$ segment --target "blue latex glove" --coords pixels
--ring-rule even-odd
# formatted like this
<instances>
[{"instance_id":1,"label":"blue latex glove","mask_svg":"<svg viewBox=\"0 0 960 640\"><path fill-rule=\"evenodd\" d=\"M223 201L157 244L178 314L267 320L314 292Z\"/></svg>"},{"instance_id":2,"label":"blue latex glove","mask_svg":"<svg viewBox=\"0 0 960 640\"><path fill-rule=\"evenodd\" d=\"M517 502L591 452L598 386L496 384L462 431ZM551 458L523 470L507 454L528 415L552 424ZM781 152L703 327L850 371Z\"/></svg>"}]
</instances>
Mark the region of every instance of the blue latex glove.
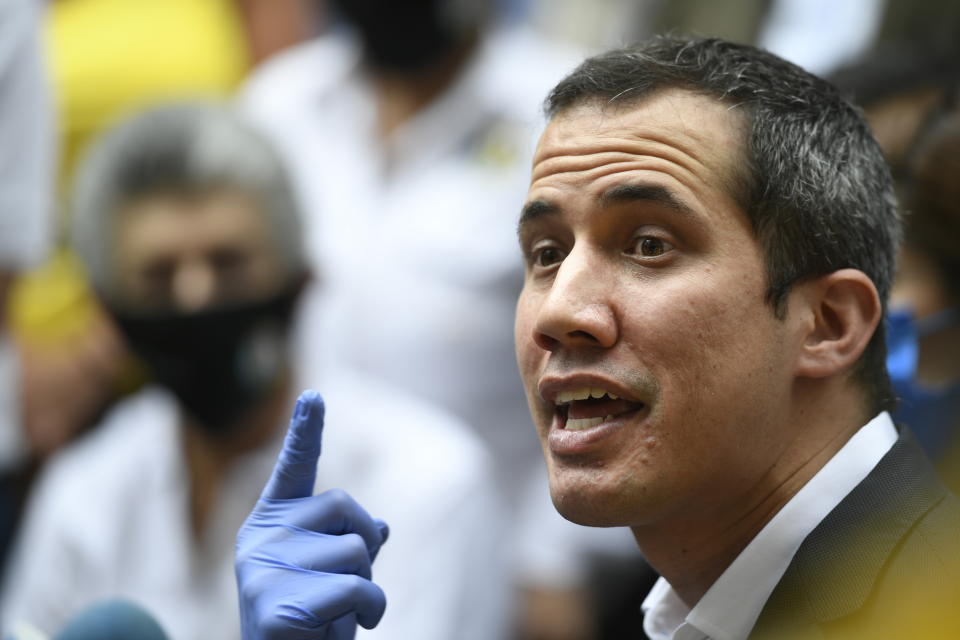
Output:
<instances>
[{"instance_id":1,"label":"blue latex glove","mask_svg":"<svg viewBox=\"0 0 960 640\"><path fill-rule=\"evenodd\" d=\"M240 600L242 636L244 640L283 640L308 639L347 640L355 637L357 623L366 628L373 628L382 617L386 603L383 591L371 581L371 564L388 534L387 524L372 517L345 492L338 489L312 496L323 426L324 402L316 391L305 391L298 400L284 444L272 474L256 506L239 531L237 541L236 571Z\"/></svg>"}]
</instances>

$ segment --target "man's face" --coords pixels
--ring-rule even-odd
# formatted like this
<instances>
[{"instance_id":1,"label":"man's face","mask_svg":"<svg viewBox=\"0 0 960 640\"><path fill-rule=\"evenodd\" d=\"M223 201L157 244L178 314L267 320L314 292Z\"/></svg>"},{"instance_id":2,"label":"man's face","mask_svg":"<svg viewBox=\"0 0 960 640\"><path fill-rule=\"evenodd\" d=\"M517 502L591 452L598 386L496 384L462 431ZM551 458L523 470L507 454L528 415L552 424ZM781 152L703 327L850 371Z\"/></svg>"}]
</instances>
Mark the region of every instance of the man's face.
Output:
<instances>
[{"instance_id":1,"label":"man's face","mask_svg":"<svg viewBox=\"0 0 960 640\"><path fill-rule=\"evenodd\" d=\"M192 312L222 305L260 299L273 293L282 285L284 275L275 242L255 200L240 191L225 190L193 194L172 193L145 197L129 203L120 219L114 244L120 296L126 305L143 310Z\"/></svg>"},{"instance_id":2,"label":"man's face","mask_svg":"<svg viewBox=\"0 0 960 640\"><path fill-rule=\"evenodd\" d=\"M746 215L734 199L735 168L743 164L744 123L737 112L710 98L678 90L661 92L625 109L585 103L557 115L546 129L536 153L529 196L520 225L520 239L526 262L525 286L518 302L515 345L528 400L547 460L554 503L565 517L585 525L640 526L671 518L710 517L758 490L788 444L778 430L778 411L788 400L792 378L787 324L776 319L765 299L766 286L763 256Z\"/></svg>"}]
</instances>

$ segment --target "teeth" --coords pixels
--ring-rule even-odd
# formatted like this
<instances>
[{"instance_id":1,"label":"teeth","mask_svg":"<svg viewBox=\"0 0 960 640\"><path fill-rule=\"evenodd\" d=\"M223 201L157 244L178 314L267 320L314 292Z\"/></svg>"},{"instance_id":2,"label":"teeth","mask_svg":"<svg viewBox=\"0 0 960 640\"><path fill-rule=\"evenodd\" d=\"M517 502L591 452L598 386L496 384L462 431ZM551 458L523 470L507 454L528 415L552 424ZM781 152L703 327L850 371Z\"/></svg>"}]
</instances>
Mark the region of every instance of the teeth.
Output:
<instances>
[{"instance_id":1,"label":"teeth","mask_svg":"<svg viewBox=\"0 0 960 640\"><path fill-rule=\"evenodd\" d=\"M574 419L568 419L564 427L567 430L571 430L575 431L588 429L603 422L605 418L599 417L594 418Z\"/></svg>"},{"instance_id":2,"label":"teeth","mask_svg":"<svg viewBox=\"0 0 960 640\"><path fill-rule=\"evenodd\" d=\"M587 429L600 424L606 421L612 420L614 416L610 415L604 417L600 417L577 419L568 419L563 429L577 431Z\"/></svg>"},{"instance_id":3,"label":"teeth","mask_svg":"<svg viewBox=\"0 0 960 640\"><path fill-rule=\"evenodd\" d=\"M583 400L590 397L590 389L587 388L560 392L557 396L556 401L559 404L563 404L578 400Z\"/></svg>"},{"instance_id":4,"label":"teeth","mask_svg":"<svg viewBox=\"0 0 960 640\"><path fill-rule=\"evenodd\" d=\"M556 396L555 404L566 404L573 401L582 400L593 398L598 399L606 397L613 400L619 399L616 395L600 388L592 388L587 387L568 391L562 391Z\"/></svg>"}]
</instances>

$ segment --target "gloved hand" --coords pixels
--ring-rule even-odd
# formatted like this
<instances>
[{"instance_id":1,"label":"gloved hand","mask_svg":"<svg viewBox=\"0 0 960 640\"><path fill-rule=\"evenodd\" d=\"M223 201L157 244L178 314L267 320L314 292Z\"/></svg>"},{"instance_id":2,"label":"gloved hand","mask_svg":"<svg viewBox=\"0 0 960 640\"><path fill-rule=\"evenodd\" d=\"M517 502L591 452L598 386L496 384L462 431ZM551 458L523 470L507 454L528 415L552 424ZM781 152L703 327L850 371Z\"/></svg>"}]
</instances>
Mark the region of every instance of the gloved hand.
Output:
<instances>
[{"instance_id":1,"label":"gloved hand","mask_svg":"<svg viewBox=\"0 0 960 640\"><path fill-rule=\"evenodd\" d=\"M324 402L316 391L305 391L298 400L283 447L272 474L256 506L239 531L237 539L236 571L240 600L242 636L244 640L286 640L307 639L348 640L355 637L357 623L366 628L374 627L382 616L386 605L383 591L371 581L371 564L389 532L386 523L372 517L345 492L338 489L312 496L323 426Z\"/></svg>"}]
</instances>

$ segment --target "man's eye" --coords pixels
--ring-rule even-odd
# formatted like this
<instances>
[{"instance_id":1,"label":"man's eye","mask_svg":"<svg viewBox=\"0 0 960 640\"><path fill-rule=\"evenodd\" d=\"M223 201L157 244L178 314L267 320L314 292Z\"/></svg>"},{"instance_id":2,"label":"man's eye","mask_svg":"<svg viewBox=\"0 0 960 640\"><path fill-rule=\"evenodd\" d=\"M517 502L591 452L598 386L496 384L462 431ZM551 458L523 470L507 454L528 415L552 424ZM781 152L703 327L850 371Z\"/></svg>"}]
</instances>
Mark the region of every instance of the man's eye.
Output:
<instances>
[{"instance_id":1,"label":"man's eye","mask_svg":"<svg viewBox=\"0 0 960 640\"><path fill-rule=\"evenodd\" d=\"M644 236L639 239L636 245L636 253L643 257L657 257L662 255L673 248L671 244L660 238L649 236Z\"/></svg>"},{"instance_id":2,"label":"man's eye","mask_svg":"<svg viewBox=\"0 0 960 640\"><path fill-rule=\"evenodd\" d=\"M546 267L550 266L562 260L563 256L561 251L554 247L545 247L535 252L534 261L537 266Z\"/></svg>"}]
</instances>

